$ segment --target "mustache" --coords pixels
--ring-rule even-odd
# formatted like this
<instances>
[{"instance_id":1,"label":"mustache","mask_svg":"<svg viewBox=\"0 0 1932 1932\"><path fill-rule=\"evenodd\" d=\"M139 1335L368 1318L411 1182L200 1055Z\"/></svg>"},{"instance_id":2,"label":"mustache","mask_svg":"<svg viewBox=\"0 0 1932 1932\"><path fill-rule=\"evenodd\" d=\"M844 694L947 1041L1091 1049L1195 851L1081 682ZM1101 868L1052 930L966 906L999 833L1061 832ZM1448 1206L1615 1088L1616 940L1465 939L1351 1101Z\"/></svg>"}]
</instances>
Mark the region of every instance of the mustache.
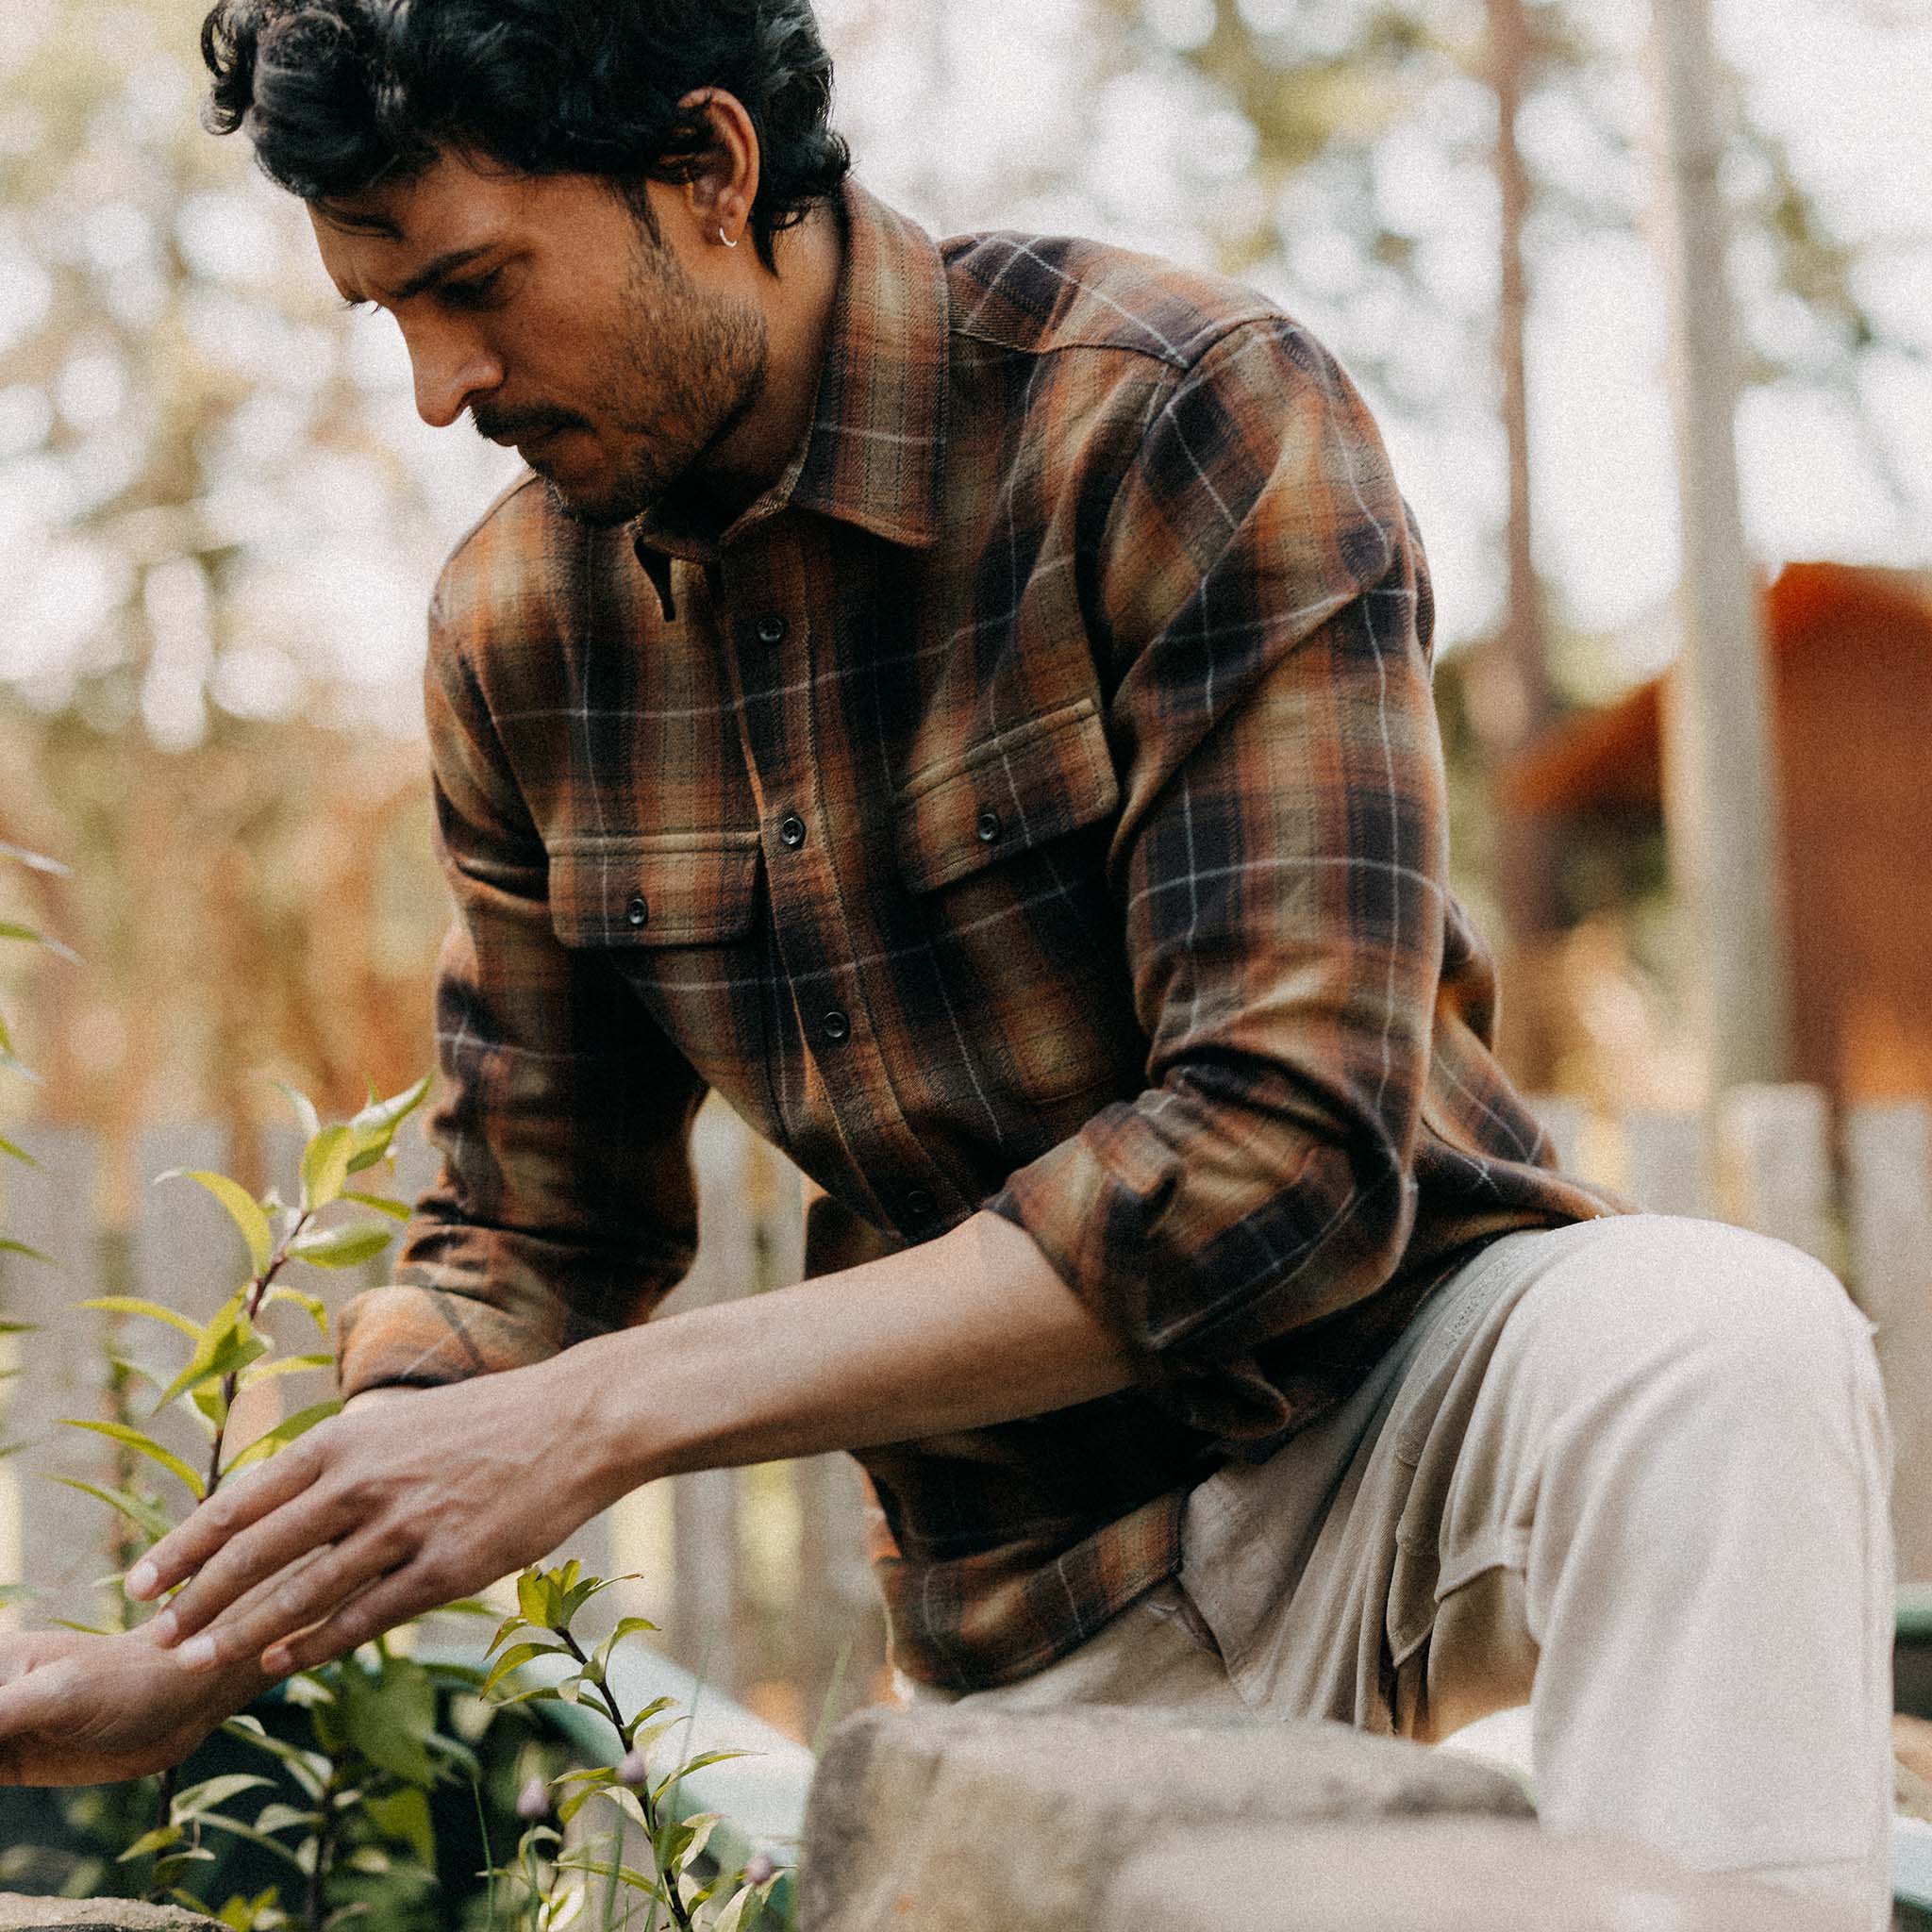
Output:
<instances>
[{"instance_id":1,"label":"mustache","mask_svg":"<svg viewBox=\"0 0 1932 1932\"><path fill-rule=\"evenodd\" d=\"M481 405L472 405L470 411L476 432L487 440L520 437L533 433L547 433L554 430L585 427L584 420L569 412L534 410L517 411L496 410Z\"/></svg>"}]
</instances>

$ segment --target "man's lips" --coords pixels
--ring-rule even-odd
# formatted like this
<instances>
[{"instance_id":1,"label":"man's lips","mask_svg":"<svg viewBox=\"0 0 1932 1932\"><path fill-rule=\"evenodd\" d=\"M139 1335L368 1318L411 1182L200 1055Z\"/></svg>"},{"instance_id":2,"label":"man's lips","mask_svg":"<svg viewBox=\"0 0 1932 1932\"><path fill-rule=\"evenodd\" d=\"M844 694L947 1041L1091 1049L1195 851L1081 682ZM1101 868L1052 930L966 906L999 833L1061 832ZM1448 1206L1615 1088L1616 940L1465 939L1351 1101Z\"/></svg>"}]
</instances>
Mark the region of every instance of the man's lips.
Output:
<instances>
[{"instance_id":1,"label":"man's lips","mask_svg":"<svg viewBox=\"0 0 1932 1932\"><path fill-rule=\"evenodd\" d=\"M491 428L478 425L487 440L502 447L515 446L520 452L527 452L577 426L574 424L552 422Z\"/></svg>"}]
</instances>

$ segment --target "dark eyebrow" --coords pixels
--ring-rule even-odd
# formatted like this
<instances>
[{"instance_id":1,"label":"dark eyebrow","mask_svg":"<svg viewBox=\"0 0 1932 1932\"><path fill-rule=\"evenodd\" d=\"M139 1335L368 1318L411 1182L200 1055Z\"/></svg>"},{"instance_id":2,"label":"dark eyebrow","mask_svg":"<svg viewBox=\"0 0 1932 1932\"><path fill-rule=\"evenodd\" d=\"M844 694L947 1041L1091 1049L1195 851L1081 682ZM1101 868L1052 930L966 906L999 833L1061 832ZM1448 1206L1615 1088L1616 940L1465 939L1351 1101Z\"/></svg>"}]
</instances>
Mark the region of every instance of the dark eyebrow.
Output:
<instances>
[{"instance_id":1,"label":"dark eyebrow","mask_svg":"<svg viewBox=\"0 0 1932 1932\"><path fill-rule=\"evenodd\" d=\"M383 291L385 300L391 305L398 305L439 286L464 268L492 252L496 244L492 242L449 251L434 258L393 290ZM356 308L364 306L364 300L345 297L345 306Z\"/></svg>"}]
</instances>

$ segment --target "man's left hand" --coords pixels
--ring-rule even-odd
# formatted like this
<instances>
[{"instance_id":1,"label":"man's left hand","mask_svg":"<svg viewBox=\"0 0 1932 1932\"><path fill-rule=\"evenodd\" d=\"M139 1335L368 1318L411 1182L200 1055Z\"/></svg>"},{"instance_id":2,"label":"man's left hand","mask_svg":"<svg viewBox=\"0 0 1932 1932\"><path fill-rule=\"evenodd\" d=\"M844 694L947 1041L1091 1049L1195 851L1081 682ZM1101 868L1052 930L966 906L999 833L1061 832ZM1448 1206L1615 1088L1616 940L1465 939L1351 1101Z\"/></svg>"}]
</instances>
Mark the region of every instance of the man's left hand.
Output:
<instances>
[{"instance_id":1,"label":"man's left hand","mask_svg":"<svg viewBox=\"0 0 1932 1932\"><path fill-rule=\"evenodd\" d=\"M355 1404L204 1504L129 1574L129 1592L151 1599L185 1579L187 1585L148 1629L194 1671L217 1670L247 1658L277 1676L321 1664L425 1611L475 1591L542 1557L610 1499L591 1489L591 1456L576 1423L572 1377L553 1361L435 1389L396 1391Z\"/></svg>"},{"instance_id":2,"label":"man's left hand","mask_svg":"<svg viewBox=\"0 0 1932 1932\"><path fill-rule=\"evenodd\" d=\"M177 1763L259 1688L256 1673L243 1671L232 1678L185 1670L177 1658L153 1645L147 1626L123 1635L100 1636L56 1629L0 1636L0 1786L67 1786L116 1782L152 1774Z\"/></svg>"}]
</instances>

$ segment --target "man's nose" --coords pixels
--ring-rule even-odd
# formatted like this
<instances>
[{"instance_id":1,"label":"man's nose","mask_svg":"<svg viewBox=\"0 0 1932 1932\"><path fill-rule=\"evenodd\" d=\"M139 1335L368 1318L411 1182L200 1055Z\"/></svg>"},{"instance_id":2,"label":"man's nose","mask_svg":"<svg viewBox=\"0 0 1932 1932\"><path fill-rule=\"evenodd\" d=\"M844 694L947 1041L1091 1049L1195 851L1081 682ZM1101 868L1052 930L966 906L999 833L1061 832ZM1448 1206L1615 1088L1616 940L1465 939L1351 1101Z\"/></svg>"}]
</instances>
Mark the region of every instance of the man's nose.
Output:
<instances>
[{"instance_id":1,"label":"man's nose","mask_svg":"<svg viewBox=\"0 0 1932 1932\"><path fill-rule=\"evenodd\" d=\"M489 393L502 384L504 374L500 359L476 339L455 331L444 332L418 328L407 337L419 416L434 428L454 425L476 395Z\"/></svg>"}]
</instances>

